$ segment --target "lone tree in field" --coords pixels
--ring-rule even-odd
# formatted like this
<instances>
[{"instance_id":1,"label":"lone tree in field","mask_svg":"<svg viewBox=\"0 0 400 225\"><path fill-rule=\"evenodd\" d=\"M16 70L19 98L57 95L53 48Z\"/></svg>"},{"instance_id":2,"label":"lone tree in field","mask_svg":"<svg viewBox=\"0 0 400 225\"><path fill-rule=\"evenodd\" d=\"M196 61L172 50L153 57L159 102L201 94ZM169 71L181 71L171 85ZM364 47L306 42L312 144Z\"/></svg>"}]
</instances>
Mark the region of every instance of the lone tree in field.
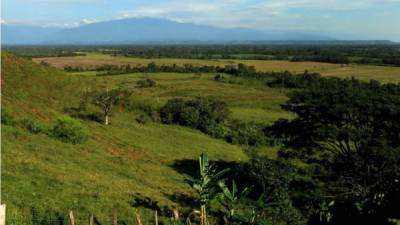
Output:
<instances>
[{"instance_id":1,"label":"lone tree in field","mask_svg":"<svg viewBox=\"0 0 400 225\"><path fill-rule=\"evenodd\" d=\"M110 91L107 87L105 90L101 90L101 91L97 90L92 92L91 95L92 103L102 109L104 117L104 124L107 125L109 124L109 117L113 106L124 100L132 94L132 92L128 90L122 89L112 89Z\"/></svg>"}]
</instances>

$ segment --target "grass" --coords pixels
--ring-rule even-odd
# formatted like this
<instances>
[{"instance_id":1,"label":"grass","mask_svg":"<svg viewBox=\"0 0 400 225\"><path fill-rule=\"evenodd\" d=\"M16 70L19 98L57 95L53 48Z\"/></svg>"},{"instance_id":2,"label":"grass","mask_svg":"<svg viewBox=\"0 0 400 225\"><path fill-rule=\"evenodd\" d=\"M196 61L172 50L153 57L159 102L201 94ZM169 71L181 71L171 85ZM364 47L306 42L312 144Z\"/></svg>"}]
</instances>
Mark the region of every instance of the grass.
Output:
<instances>
[{"instance_id":1,"label":"grass","mask_svg":"<svg viewBox=\"0 0 400 225\"><path fill-rule=\"evenodd\" d=\"M400 82L400 67L399 67L364 65L352 65L354 64L344 65L327 63L311 62L295 62L276 60L221 60L217 59L213 60L192 59L159 58L155 59L135 58L119 56L113 56L94 53L90 53L86 56L70 57L36 58L33 60L37 62L45 61L59 68L62 68L66 65L70 65L94 68L95 65L110 64L115 64L119 65L126 64L137 65L141 64L143 65L151 62L155 62L158 64L172 64L183 65L183 64L224 66L225 65L237 65L238 63L242 63L255 66L257 70L264 71L283 71L287 70L294 73L300 73L306 70L320 73L325 76L354 77L365 80L375 79L384 82Z\"/></svg>"},{"instance_id":2,"label":"grass","mask_svg":"<svg viewBox=\"0 0 400 225\"><path fill-rule=\"evenodd\" d=\"M172 197L177 193L193 196L192 190L184 181L184 177L173 165L178 161L195 159L202 152L206 152L212 160L243 161L248 160L240 146L228 144L222 140L214 139L198 131L184 127L154 123L138 124L135 119L139 112L135 110L129 112L116 107L110 121L112 125L106 126L96 122L80 121L89 129L89 140L83 144L74 145L61 142L42 134L31 134L26 130L16 126L2 125L2 202L8 205L8 214L17 217L28 216L32 208L66 213L70 209L74 209L79 220L86 219L89 213L93 213L102 221L108 223L112 208L117 208L121 219L133 225L133 208L129 205L134 195L138 193L151 198L163 206L174 207L182 207ZM254 121L267 124L280 117L289 117L293 116L280 110L278 105L286 100L284 92L253 83L232 84L213 81L214 74L178 74L174 73L134 74L111 76L97 76L92 72L66 74L52 67L40 66L33 62L6 53L2 54L2 109L12 114L16 119L31 118L46 126L51 127L57 117L65 114L64 108L78 105L81 91L88 87L111 86L122 85L134 87L137 80L150 77L158 83L154 88L135 88L135 92L131 100L137 104L153 104L159 107L172 97L191 98L198 96L208 96L226 101L234 118L246 121ZM263 151L273 156L275 151L267 148ZM145 219L152 217L143 210Z\"/></svg>"}]
</instances>

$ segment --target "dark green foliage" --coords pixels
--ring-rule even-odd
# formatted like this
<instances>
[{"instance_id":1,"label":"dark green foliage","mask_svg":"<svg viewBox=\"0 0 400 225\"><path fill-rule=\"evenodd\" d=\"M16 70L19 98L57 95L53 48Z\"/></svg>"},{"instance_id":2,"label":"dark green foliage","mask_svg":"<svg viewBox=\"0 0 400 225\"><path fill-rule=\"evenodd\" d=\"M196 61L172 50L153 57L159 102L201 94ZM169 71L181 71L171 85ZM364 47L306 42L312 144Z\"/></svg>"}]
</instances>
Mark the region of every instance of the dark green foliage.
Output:
<instances>
[{"instance_id":1,"label":"dark green foliage","mask_svg":"<svg viewBox=\"0 0 400 225\"><path fill-rule=\"evenodd\" d=\"M85 127L78 121L69 117L62 117L57 119L53 127L50 132L51 136L60 140L64 142L75 144L77 144L85 142L88 138L88 133Z\"/></svg>"},{"instance_id":2,"label":"dark green foliage","mask_svg":"<svg viewBox=\"0 0 400 225\"><path fill-rule=\"evenodd\" d=\"M350 62L349 58L345 56L328 54L329 55L321 55L303 56L295 56L291 58L291 61L295 62L306 61L323 62L330 63L343 64L347 64Z\"/></svg>"},{"instance_id":3,"label":"dark green foliage","mask_svg":"<svg viewBox=\"0 0 400 225\"><path fill-rule=\"evenodd\" d=\"M378 224L388 224L388 218L400 218L400 214L392 211L399 206L399 182L400 170L398 166L400 162L400 85L382 85L375 81L364 83L354 79L346 80L330 80L326 79L306 89L294 92L290 95L290 99L282 108L297 113L297 118L291 121L283 120L276 122L273 127L276 137L280 138L285 147L280 153L281 157L299 159L308 164L313 173L314 180L324 183L325 196L331 196L331 200L335 200L335 205L332 209L333 213L332 224L342 224L349 221Z\"/></svg>"},{"instance_id":4,"label":"dark green foliage","mask_svg":"<svg viewBox=\"0 0 400 225\"><path fill-rule=\"evenodd\" d=\"M175 99L169 100L165 106L160 109L160 117L162 122L168 124L177 124L197 129L213 137L224 139L230 143L244 145L261 145L270 144L270 142L266 136L264 131L265 127L264 125L253 123L246 123L235 120L230 120L229 117L230 112L225 102L203 98L198 98L193 100L185 101L181 99Z\"/></svg>"},{"instance_id":5,"label":"dark green foliage","mask_svg":"<svg viewBox=\"0 0 400 225\"><path fill-rule=\"evenodd\" d=\"M151 119L148 115L144 114L141 114L136 117L136 122L140 124L145 124L151 120Z\"/></svg>"},{"instance_id":6,"label":"dark green foliage","mask_svg":"<svg viewBox=\"0 0 400 225\"><path fill-rule=\"evenodd\" d=\"M8 125L15 125L16 123L16 122L12 114L8 112L3 109L1 111L1 124Z\"/></svg>"},{"instance_id":7,"label":"dark green foliage","mask_svg":"<svg viewBox=\"0 0 400 225\"><path fill-rule=\"evenodd\" d=\"M304 88L319 84L329 79L332 79L339 80L339 78L325 78L321 77L321 75L317 73L309 73L306 70L303 74L299 74L295 75L287 71L286 71L280 74L274 74L274 79L270 81L267 82L267 85L271 87L290 88Z\"/></svg>"},{"instance_id":8,"label":"dark green foliage","mask_svg":"<svg viewBox=\"0 0 400 225\"><path fill-rule=\"evenodd\" d=\"M148 78L144 80L140 80L136 82L138 83L136 83L138 87L142 88L153 87L157 84L156 83L154 80Z\"/></svg>"},{"instance_id":9,"label":"dark green foliage","mask_svg":"<svg viewBox=\"0 0 400 225\"><path fill-rule=\"evenodd\" d=\"M265 158L259 156L251 157L251 160L247 166L248 168L248 174L256 186L256 190L261 190L261 195L257 202L259 216L263 216L271 218L272 222L275 224L304 224L304 220L299 210L294 207L290 194L290 184L295 180L296 170L295 166L291 166L289 162L278 160L273 160ZM265 212L264 215L260 212Z\"/></svg>"},{"instance_id":10,"label":"dark green foliage","mask_svg":"<svg viewBox=\"0 0 400 225\"><path fill-rule=\"evenodd\" d=\"M223 75L219 74L217 74L216 76L215 74L214 80L216 81L220 81L225 79Z\"/></svg>"},{"instance_id":11,"label":"dark green foliage","mask_svg":"<svg viewBox=\"0 0 400 225\"><path fill-rule=\"evenodd\" d=\"M203 98L197 98L197 99L186 101L181 100L183 99L175 99L169 100L165 106L160 109L160 118L163 123L172 124L177 124L190 127L201 130L206 133L215 135L220 136L222 132L219 127L219 125L222 125L226 120L230 113L227 107L225 102Z\"/></svg>"},{"instance_id":12,"label":"dark green foliage","mask_svg":"<svg viewBox=\"0 0 400 225\"><path fill-rule=\"evenodd\" d=\"M230 143L236 144L251 145L262 145L267 144L267 139L263 131L264 127L265 126L254 123L246 123L235 120L231 121L230 120L228 127L229 127L229 131L226 136L225 139Z\"/></svg>"},{"instance_id":13,"label":"dark green foliage","mask_svg":"<svg viewBox=\"0 0 400 225\"><path fill-rule=\"evenodd\" d=\"M64 66L64 71L69 72L81 72L87 70L79 66L74 66L66 65L68 66Z\"/></svg>"},{"instance_id":14,"label":"dark green foliage","mask_svg":"<svg viewBox=\"0 0 400 225\"><path fill-rule=\"evenodd\" d=\"M24 119L19 122L19 123L22 127L26 129L30 132L34 134L43 133L47 132L47 127L46 127L42 124L35 120L29 119Z\"/></svg>"}]
</instances>

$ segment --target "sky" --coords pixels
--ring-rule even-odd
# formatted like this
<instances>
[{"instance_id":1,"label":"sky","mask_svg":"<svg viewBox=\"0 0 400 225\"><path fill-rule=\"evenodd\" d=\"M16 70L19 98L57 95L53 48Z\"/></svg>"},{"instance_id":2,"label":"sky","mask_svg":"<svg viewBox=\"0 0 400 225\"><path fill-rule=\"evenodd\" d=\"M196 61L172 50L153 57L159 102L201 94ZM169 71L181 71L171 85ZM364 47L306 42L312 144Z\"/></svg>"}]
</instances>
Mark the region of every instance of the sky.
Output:
<instances>
[{"instance_id":1,"label":"sky","mask_svg":"<svg viewBox=\"0 0 400 225\"><path fill-rule=\"evenodd\" d=\"M95 22L135 17L144 17L163 18L181 22L210 25L220 27L243 27L266 31L288 31L311 32L327 35L339 39L346 39L369 40L374 39L400 41L400 0L162 0L32 0L1 0L1 24L20 24L46 26L72 27Z\"/></svg>"}]
</instances>

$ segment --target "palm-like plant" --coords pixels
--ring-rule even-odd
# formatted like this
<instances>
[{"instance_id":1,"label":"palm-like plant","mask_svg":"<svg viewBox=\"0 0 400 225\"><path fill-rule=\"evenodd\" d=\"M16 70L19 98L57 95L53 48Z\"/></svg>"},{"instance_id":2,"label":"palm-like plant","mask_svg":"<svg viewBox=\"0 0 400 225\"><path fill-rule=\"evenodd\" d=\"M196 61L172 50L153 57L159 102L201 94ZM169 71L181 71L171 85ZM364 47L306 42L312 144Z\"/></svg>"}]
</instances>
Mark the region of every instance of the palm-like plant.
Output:
<instances>
[{"instance_id":1,"label":"palm-like plant","mask_svg":"<svg viewBox=\"0 0 400 225\"><path fill-rule=\"evenodd\" d=\"M232 187L231 191L223 181L219 181L219 185L221 189L223 194L222 199L220 202L227 212L229 219L232 220L232 219L235 214L235 209L236 209L240 199L241 199L247 196L250 191L250 188L246 187L240 192L238 192L237 186L234 180L232 180Z\"/></svg>"},{"instance_id":2,"label":"palm-like plant","mask_svg":"<svg viewBox=\"0 0 400 225\"><path fill-rule=\"evenodd\" d=\"M207 205L211 199L213 199L217 193L217 185L220 178L223 175L229 170L225 169L221 171L217 172L213 165L209 164L208 158L206 154L202 153L199 157L199 178L187 177L187 181L189 181L194 189L195 189L199 196L200 204L200 225L208 225L207 216L207 210L206 212Z\"/></svg>"}]
</instances>

